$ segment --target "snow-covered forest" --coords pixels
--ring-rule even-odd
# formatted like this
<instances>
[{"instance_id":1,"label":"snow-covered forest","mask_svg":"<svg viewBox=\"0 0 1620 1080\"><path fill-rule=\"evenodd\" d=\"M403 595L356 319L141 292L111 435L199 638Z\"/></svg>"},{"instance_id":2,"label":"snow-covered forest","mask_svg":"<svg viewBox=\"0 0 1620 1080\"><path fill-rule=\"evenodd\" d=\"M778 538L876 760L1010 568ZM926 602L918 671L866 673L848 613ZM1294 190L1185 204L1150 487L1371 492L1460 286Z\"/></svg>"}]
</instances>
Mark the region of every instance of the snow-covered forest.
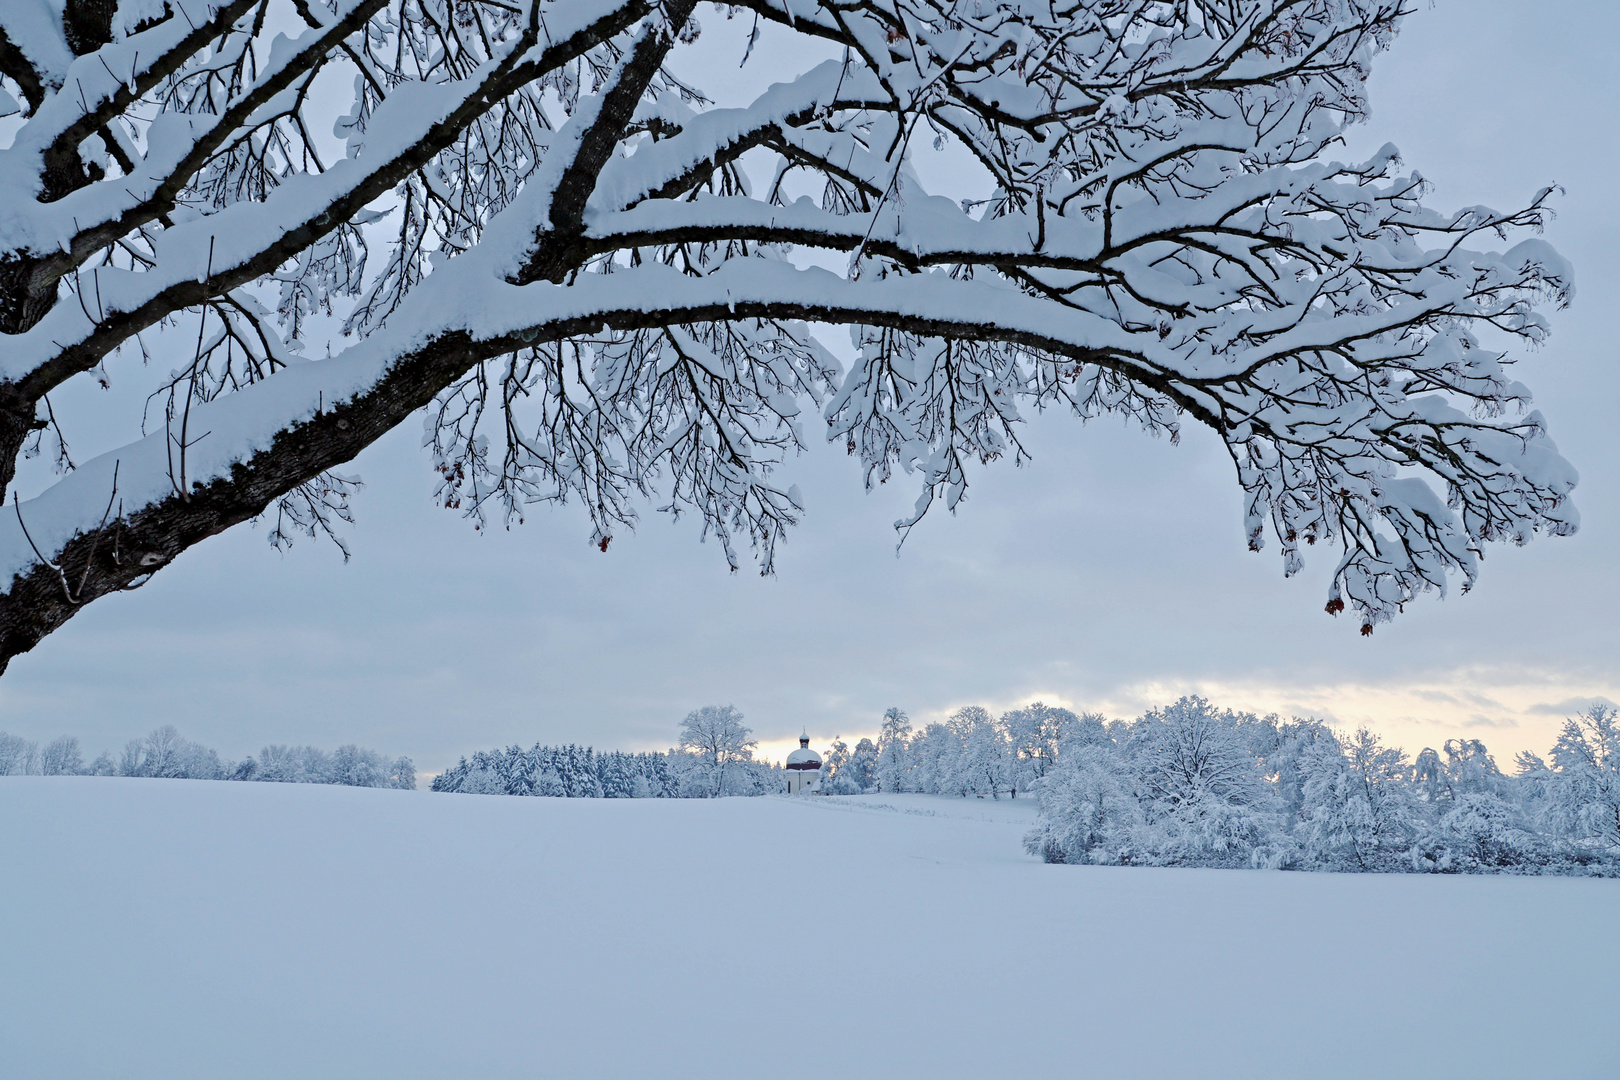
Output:
<instances>
[{"instance_id":1,"label":"snow-covered forest","mask_svg":"<svg viewBox=\"0 0 1620 1080\"><path fill-rule=\"evenodd\" d=\"M899 709L888 710L877 743L864 739L852 750L837 740L826 760L825 792L920 792L998 799L1034 794L1041 818L1024 843L1048 862L1370 871L1620 874L1620 722L1613 707L1598 704L1567 720L1547 759L1523 752L1505 772L1479 739L1454 739L1411 756L1364 728L1345 734L1315 719L1290 719L1219 710L1202 698L1188 697L1127 722L1036 704L994 717L982 707L969 707L915 732Z\"/></svg>"},{"instance_id":2,"label":"snow-covered forest","mask_svg":"<svg viewBox=\"0 0 1620 1080\"><path fill-rule=\"evenodd\" d=\"M778 793L783 790L783 771L780 765L754 758L757 743L739 711L729 706L702 706L682 720L679 746L664 752L595 752L594 748L571 745L550 747L537 744L527 751L519 746L478 752L435 777L431 790L457 793L610 798L701 798Z\"/></svg>"},{"instance_id":3,"label":"snow-covered forest","mask_svg":"<svg viewBox=\"0 0 1620 1080\"><path fill-rule=\"evenodd\" d=\"M1318 720L1219 710L1201 697L1188 697L1127 722L1036 703L995 716L975 705L914 731L903 710L887 710L877 739L861 738L853 747L836 736L823 757L820 794L915 793L986 799L1035 799L1041 813L1024 846L1046 862L1390 872L1620 875L1620 721L1613 707L1598 704L1569 719L1546 758L1523 752L1505 772L1479 739L1453 739L1411 755L1364 728L1343 733ZM434 778L433 791L602 798L659 798L781 793L782 768L753 758L751 747L724 766L684 742L666 753L602 753L575 746L511 747L476 753Z\"/></svg>"},{"instance_id":4,"label":"snow-covered forest","mask_svg":"<svg viewBox=\"0 0 1620 1080\"><path fill-rule=\"evenodd\" d=\"M117 756L106 750L87 763L76 736L61 736L43 746L21 736L0 732L0 776L15 775L67 776L72 775L333 784L361 787L415 789L416 771L410 757L387 758L380 753L350 743L329 753L314 746L267 745L258 754L235 761L223 758L213 749L183 738L173 725L162 725L143 739L130 740Z\"/></svg>"},{"instance_id":5,"label":"snow-covered forest","mask_svg":"<svg viewBox=\"0 0 1620 1080\"><path fill-rule=\"evenodd\" d=\"M526 750L519 746L478 752L436 776L431 786L435 792L547 796L578 798L692 798L779 793L783 787L781 767L768 762L751 760L729 765L717 786L714 768L697 754L679 750L628 753L615 751L597 753L592 747L544 746L537 744Z\"/></svg>"}]
</instances>

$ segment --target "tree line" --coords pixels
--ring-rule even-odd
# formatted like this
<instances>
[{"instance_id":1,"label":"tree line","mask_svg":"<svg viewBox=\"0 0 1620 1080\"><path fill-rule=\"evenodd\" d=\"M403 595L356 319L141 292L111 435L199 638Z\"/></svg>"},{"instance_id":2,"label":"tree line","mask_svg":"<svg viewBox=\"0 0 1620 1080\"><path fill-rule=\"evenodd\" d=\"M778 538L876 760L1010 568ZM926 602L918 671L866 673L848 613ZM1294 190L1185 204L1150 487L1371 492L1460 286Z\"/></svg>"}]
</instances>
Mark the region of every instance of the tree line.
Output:
<instances>
[{"instance_id":1,"label":"tree line","mask_svg":"<svg viewBox=\"0 0 1620 1080\"><path fill-rule=\"evenodd\" d=\"M1411 757L1367 729L1339 733L1317 719L1288 719L1218 709L1201 697L1186 697L1127 722L1036 704L994 718L984 708L968 707L917 732L898 708L886 712L877 741L862 739L852 751L839 739L827 756L823 792L907 791L996 798L1031 793L1039 800L1039 821L1025 839L1026 849L1051 863L1280 868L1304 870L1620 874L1620 721L1613 706L1595 705L1566 720L1547 758L1523 752L1505 773L1480 739L1453 739Z\"/></svg>"},{"instance_id":2,"label":"tree line","mask_svg":"<svg viewBox=\"0 0 1620 1080\"><path fill-rule=\"evenodd\" d=\"M784 772L779 766L753 757L758 744L735 706L706 706L693 711L681 722L679 746L664 752L596 752L593 747L535 745L527 750L515 744L503 749L477 752L436 776L431 789L437 792L580 798L698 798L763 795L784 790Z\"/></svg>"},{"instance_id":3,"label":"tree line","mask_svg":"<svg viewBox=\"0 0 1620 1080\"><path fill-rule=\"evenodd\" d=\"M82 775L334 784L360 787L414 789L417 784L414 763L403 755L391 760L378 752L349 743L330 753L313 746L267 745L256 758L251 755L236 762L222 757L214 750L182 737L172 724L155 728L146 738L129 741L118 756L107 750L86 765L78 738L62 736L45 745L0 731L0 775Z\"/></svg>"},{"instance_id":4,"label":"tree line","mask_svg":"<svg viewBox=\"0 0 1620 1080\"><path fill-rule=\"evenodd\" d=\"M1005 713L998 719L982 706L966 706L945 719L913 732L908 714L895 707L884 712L877 739L861 738L853 748L836 736L823 762L821 792L840 795L880 792L915 792L967 797L1012 798L1030 791L1055 763L1062 732L1081 720L1068 710L1038 703Z\"/></svg>"},{"instance_id":5,"label":"tree line","mask_svg":"<svg viewBox=\"0 0 1620 1080\"><path fill-rule=\"evenodd\" d=\"M1025 839L1026 849L1049 862L1388 872L1481 872L1620 875L1620 713L1601 703L1567 719L1546 759L1526 752L1505 773L1479 739L1454 739L1411 756L1365 728L1341 733L1318 720L1220 710L1201 697L1186 697L1127 722L1037 703L996 716L974 705L915 731L903 710L885 712L877 739L834 740L823 761L821 793L914 792L977 798L1036 797L1040 815ZM600 752L570 744L480 751L434 778L433 791L582 798L694 798L782 792L783 769L753 756L758 744L733 706L707 706L686 716L677 746L665 752ZM77 738L65 735L44 746L0 731L0 775L87 775L316 783L413 789L414 764L350 744L329 753L312 746L267 745L258 756L231 762L166 725L86 764Z\"/></svg>"}]
</instances>

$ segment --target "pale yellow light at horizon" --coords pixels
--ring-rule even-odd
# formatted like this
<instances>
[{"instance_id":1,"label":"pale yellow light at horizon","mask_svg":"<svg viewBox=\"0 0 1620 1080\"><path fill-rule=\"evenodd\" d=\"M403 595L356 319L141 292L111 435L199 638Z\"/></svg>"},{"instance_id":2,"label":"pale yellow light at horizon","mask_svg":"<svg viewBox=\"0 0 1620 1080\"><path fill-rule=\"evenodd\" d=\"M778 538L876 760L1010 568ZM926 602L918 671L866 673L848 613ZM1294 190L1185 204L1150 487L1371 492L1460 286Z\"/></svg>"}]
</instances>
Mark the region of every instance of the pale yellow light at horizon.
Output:
<instances>
[{"instance_id":1,"label":"pale yellow light at horizon","mask_svg":"<svg viewBox=\"0 0 1620 1080\"><path fill-rule=\"evenodd\" d=\"M1412 755L1427 746L1438 748L1449 739L1481 739L1505 771L1511 771L1516 754L1524 750L1545 758L1566 718L1595 701L1620 701L1620 680L1609 678L1570 679L1554 674L1529 671L1506 673L1466 670L1420 681L1294 685L1256 680L1149 681L1123 686L1086 699L1058 690L1025 693L1014 699L952 702L939 708L909 711L914 730L945 719L964 705L982 705L995 715L1036 702L1128 720L1190 694L1202 695L1219 708L1285 717L1315 717L1344 732L1365 726ZM824 753L836 737L853 746L861 737L876 738L878 727L875 717L850 717L852 723L809 733L812 748ZM799 744L797 737L760 739L755 758L779 762Z\"/></svg>"}]
</instances>

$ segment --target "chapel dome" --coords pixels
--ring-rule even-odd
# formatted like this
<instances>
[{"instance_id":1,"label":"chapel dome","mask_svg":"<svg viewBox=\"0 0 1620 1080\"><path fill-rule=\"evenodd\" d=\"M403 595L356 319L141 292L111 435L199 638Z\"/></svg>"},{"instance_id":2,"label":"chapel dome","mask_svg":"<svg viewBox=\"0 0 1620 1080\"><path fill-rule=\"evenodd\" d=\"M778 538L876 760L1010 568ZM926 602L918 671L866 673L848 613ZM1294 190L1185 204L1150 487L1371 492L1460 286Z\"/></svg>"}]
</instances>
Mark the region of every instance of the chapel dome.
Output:
<instances>
[{"instance_id":1,"label":"chapel dome","mask_svg":"<svg viewBox=\"0 0 1620 1080\"><path fill-rule=\"evenodd\" d=\"M822 763L818 754L809 748L808 736L803 736L800 741L800 748L791 752L786 759L786 766L790 769L819 769Z\"/></svg>"}]
</instances>

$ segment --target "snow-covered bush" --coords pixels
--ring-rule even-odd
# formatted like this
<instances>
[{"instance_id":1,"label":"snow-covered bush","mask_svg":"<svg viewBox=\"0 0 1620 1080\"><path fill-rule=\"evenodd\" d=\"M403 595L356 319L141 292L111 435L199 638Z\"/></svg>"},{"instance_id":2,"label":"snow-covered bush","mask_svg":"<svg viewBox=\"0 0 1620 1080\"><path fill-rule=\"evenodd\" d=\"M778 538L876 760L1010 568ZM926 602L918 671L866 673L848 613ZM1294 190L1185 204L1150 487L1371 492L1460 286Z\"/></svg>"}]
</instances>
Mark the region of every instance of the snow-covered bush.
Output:
<instances>
[{"instance_id":1,"label":"snow-covered bush","mask_svg":"<svg viewBox=\"0 0 1620 1080\"><path fill-rule=\"evenodd\" d=\"M1118 749L1110 743L1084 743L1068 749L1038 787L1038 799L1041 812L1038 826L1025 837L1026 849L1049 862L1128 862L1135 847L1135 838L1143 822L1142 806L1132 783L1131 773Z\"/></svg>"}]
</instances>

